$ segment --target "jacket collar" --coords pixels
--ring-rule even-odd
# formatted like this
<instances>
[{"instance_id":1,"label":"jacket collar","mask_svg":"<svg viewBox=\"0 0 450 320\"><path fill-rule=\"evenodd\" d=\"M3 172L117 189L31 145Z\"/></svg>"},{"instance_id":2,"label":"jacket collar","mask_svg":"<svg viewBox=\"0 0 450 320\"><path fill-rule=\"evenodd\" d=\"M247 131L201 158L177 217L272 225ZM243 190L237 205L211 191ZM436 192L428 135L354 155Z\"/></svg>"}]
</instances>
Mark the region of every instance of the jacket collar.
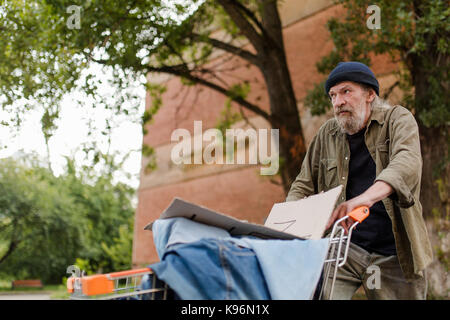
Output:
<instances>
[{"instance_id":1,"label":"jacket collar","mask_svg":"<svg viewBox=\"0 0 450 320\"><path fill-rule=\"evenodd\" d=\"M371 115L369 119L369 124L373 121L377 121L380 125L384 124L385 118L385 114L387 109L384 105L380 107L374 107L372 111Z\"/></svg>"}]
</instances>

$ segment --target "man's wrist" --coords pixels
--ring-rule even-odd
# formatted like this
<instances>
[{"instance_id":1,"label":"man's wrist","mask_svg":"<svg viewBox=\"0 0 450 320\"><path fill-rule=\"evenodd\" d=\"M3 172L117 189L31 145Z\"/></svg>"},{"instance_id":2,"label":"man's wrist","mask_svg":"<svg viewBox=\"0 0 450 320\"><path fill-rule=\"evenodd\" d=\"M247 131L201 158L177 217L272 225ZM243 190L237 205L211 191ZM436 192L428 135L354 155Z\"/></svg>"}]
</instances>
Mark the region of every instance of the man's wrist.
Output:
<instances>
[{"instance_id":1,"label":"man's wrist","mask_svg":"<svg viewBox=\"0 0 450 320\"><path fill-rule=\"evenodd\" d=\"M375 203L386 198L391 194L393 193L393 188L387 183L383 181L376 181L373 185L362 194L360 195L364 198L362 200L367 203L369 207L373 206Z\"/></svg>"},{"instance_id":2,"label":"man's wrist","mask_svg":"<svg viewBox=\"0 0 450 320\"><path fill-rule=\"evenodd\" d=\"M372 207L375 202L371 193L372 192L368 192L369 190L369 189L363 193L359 196L359 202L369 207L369 208Z\"/></svg>"}]
</instances>

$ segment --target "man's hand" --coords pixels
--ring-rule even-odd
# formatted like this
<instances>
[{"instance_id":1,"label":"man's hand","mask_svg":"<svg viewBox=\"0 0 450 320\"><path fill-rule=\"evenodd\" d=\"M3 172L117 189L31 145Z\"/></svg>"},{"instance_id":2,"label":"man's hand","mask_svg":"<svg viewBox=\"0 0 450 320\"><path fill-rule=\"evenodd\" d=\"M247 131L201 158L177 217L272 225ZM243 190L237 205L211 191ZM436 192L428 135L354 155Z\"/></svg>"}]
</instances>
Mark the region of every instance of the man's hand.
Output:
<instances>
[{"instance_id":1,"label":"man's hand","mask_svg":"<svg viewBox=\"0 0 450 320\"><path fill-rule=\"evenodd\" d=\"M363 194L348 201L342 203L334 210L326 228L327 229L331 227L337 220L342 218L355 209L361 206L365 206L370 207L374 204ZM350 217L340 223L345 230L345 234L347 234L348 230L355 221Z\"/></svg>"},{"instance_id":2,"label":"man's hand","mask_svg":"<svg viewBox=\"0 0 450 320\"><path fill-rule=\"evenodd\" d=\"M365 191L365 192L358 196L340 204L333 212L331 217L327 225L326 229L330 228L337 220L345 216L352 211L357 208L361 206L366 206L370 208L377 202L389 196L393 192L393 188L388 184L383 181L378 181ZM346 235L350 226L354 223L354 219L348 218L342 222Z\"/></svg>"}]
</instances>

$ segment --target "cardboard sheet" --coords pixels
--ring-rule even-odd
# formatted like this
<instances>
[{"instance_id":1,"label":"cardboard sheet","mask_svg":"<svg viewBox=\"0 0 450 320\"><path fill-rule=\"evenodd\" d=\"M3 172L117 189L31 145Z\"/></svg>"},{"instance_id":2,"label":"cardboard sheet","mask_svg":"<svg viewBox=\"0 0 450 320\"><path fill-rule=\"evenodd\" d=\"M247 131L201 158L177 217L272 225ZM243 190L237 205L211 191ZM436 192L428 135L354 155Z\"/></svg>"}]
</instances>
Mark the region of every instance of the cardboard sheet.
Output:
<instances>
[{"instance_id":1,"label":"cardboard sheet","mask_svg":"<svg viewBox=\"0 0 450 320\"><path fill-rule=\"evenodd\" d=\"M297 236L287 233L281 232L271 228L241 220L232 217L212 210L205 207L194 204L179 198L174 198L168 208L160 215L159 219L164 219L178 217L183 217L201 223L221 228L227 230L232 236L243 235L250 235L265 239L284 239L288 240L298 238ZM153 222L152 222L145 226L144 230L151 230Z\"/></svg>"},{"instance_id":2,"label":"cardboard sheet","mask_svg":"<svg viewBox=\"0 0 450 320\"><path fill-rule=\"evenodd\" d=\"M325 231L325 227L331 215L338 197L342 191L342 186L339 186L326 192L311 196L297 201L278 203L274 205L266 221L264 226L237 219L202 206L194 204L179 198L174 198L170 205L164 210L158 219L164 219L178 217L183 217L201 223L221 228L227 230L232 236L243 235L252 235L260 238L275 239L320 239ZM151 230L153 222L145 226L144 230Z\"/></svg>"},{"instance_id":3,"label":"cardboard sheet","mask_svg":"<svg viewBox=\"0 0 450 320\"><path fill-rule=\"evenodd\" d=\"M294 201L279 203L274 205L265 223L266 226L279 231L292 234L304 239L321 239L324 233L326 225L330 218L335 206L337 200L342 191L342 185L325 192L314 195L304 199Z\"/></svg>"}]
</instances>

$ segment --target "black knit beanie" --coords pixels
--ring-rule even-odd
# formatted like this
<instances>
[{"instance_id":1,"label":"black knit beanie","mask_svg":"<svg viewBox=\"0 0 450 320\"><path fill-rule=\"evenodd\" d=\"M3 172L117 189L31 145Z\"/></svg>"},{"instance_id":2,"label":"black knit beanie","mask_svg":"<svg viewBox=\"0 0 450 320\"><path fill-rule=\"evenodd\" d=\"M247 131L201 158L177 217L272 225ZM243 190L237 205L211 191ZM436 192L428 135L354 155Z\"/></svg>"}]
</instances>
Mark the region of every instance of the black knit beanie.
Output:
<instances>
[{"instance_id":1,"label":"black knit beanie","mask_svg":"<svg viewBox=\"0 0 450 320\"><path fill-rule=\"evenodd\" d=\"M327 96L331 87L341 82L346 81L352 81L358 83L362 83L371 86L375 91L378 96L379 94L379 84L373 72L365 64L358 62L352 62L340 62L331 72L325 84L325 89Z\"/></svg>"}]
</instances>

